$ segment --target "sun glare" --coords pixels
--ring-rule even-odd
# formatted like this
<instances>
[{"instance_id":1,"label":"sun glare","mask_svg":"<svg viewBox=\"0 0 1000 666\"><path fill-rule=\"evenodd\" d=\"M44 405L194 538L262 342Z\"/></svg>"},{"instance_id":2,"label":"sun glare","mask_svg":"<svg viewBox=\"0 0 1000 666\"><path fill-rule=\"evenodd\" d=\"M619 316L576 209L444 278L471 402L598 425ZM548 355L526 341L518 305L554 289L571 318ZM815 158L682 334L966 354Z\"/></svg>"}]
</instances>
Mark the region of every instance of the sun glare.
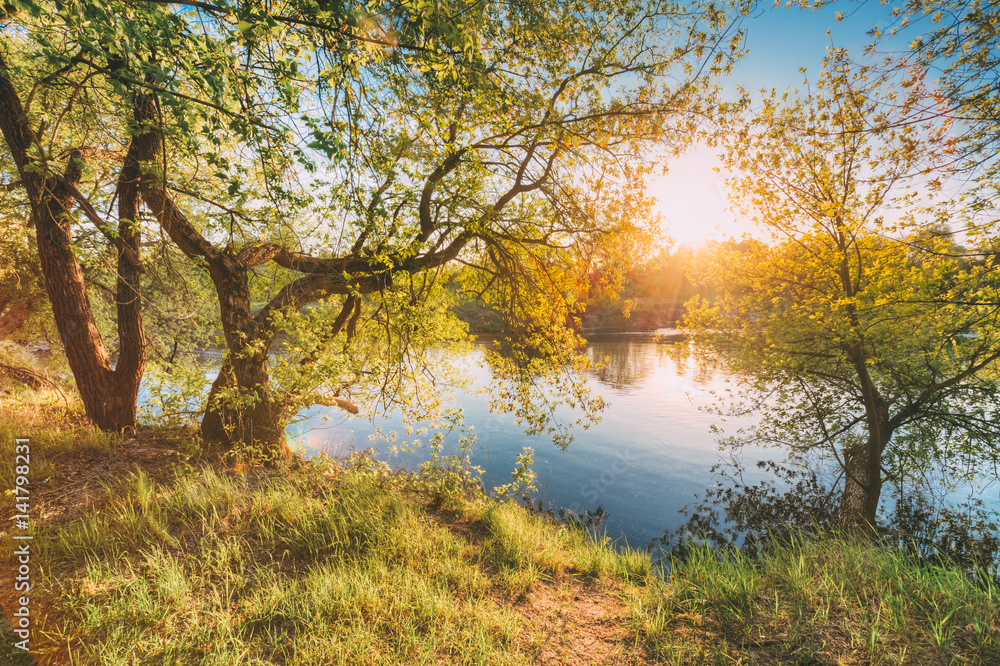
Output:
<instances>
[{"instance_id":1,"label":"sun glare","mask_svg":"<svg viewBox=\"0 0 1000 666\"><path fill-rule=\"evenodd\" d=\"M752 225L749 221L737 219L736 215L729 210L724 179L724 171L716 172L715 167L722 168L720 159L714 150L705 146L698 147L670 162L668 174L651 178L648 184L649 191L657 200L655 210L663 216L663 227L677 245L697 246L707 240L722 240L752 231Z\"/></svg>"}]
</instances>

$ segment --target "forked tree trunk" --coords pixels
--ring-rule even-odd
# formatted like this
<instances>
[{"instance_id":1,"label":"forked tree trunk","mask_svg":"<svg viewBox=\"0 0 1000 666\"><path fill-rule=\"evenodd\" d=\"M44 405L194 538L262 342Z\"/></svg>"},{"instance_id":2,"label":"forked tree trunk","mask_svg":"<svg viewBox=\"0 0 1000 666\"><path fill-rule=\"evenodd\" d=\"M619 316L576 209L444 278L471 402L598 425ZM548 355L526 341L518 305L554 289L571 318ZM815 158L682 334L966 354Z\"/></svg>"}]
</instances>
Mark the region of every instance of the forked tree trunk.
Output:
<instances>
[{"instance_id":1,"label":"forked tree trunk","mask_svg":"<svg viewBox=\"0 0 1000 666\"><path fill-rule=\"evenodd\" d=\"M119 432L135 426L136 400L145 362L141 306L139 300L139 266L135 259L127 259L125 249L138 258L139 232L131 222L119 225L120 238L116 300L119 322L120 357L117 369L113 368L97 328L87 294L84 276L73 249L71 225L76 189L82 171L77 153L71 156L62 176L33 170L29 157L31 146L38 144L15 89L9 79L6 64L0 55L0 127L20 174L31 205L40 262L59 335L88 417L102 430ZM137 182L124 180L119 185L120 204L131 220L138 218L137 198L128 192L134 189Z\"/></svg>"},{"instance_id":2,"label":"forked tree trunk","mask_svg":"<svg viewBox=\"0 0 1000 666\"><path fill-rule=\"evenodd\" d=\"M208 442L218 444L242 443L266 452L279 453L284 451L284 428L286 423L282 416L284 404L271 390L267 369L267 355L274 333L259 325L252 315L249 282L250 267L236 256L231 247L219 250L200 234L164 190L163 176L149 169L141 172L136 168L134 180L145 204L178 246L188 257L205 260L219 301L220 317L227 346L227 356L219 375L213 384L201 428L203 438ZM155 126L157 115L154 96L139 93L132 101L136 127L148 128L132 137L136 161L156 164L161 143L159 131L147 129Z\"/></svg>"},{"instance_id":3,"label":"forked tree trunk","mask_svg":"<svg viewBox=\"0 0 1000 666\"><path fill-rule=\"evenodd\" d=\"M72 249L68 210L73 198L62 190L61 185L50 178L46 183L48 191L63 195L49 197L44 206L34 213L39 256L58 331L88 417L102 430L119 432L135 426L137 396L145 363L141 308L138 296L138 271L123 267L124 261L119 261L119 274L116 301L119 323L120 353L118 365L113 368L95 323L88 297L83 273ZM138 248L138 232L126 232L122 239Z\"/></svg>"},{"instance_id":4,"label":"forked tree trunk","mask_svg":"<svg viewBox=\"0 0 1000 666\"><path fill-rule=\"evenodd\" d=\"M268 316L274 304L287 296L294 304L296 294L306 302L314 300L308 287L302 288L302 281L288 286L255 317L251 316L248 277L250 265L227 249L211 258L209 271L219 297L220 312L228 348L228 355L210 391L207 410L202 422L202 435L207 441L225 443L240 442L267 455L280 456L290 453L285 438L285 429L291 416L287 401L272 390L267 370L268 354L278 332ZM348 341L353 337L357 320L361 313L361 298L352 294L345 301L338 316L322 337L329 341L346 329ZM334 395L316 397L320 404L337 407L354 414L358 413L358 408L351 400ZM315 360L323 343L299 362L304 365Z\"/></svg>"}]
</instances>

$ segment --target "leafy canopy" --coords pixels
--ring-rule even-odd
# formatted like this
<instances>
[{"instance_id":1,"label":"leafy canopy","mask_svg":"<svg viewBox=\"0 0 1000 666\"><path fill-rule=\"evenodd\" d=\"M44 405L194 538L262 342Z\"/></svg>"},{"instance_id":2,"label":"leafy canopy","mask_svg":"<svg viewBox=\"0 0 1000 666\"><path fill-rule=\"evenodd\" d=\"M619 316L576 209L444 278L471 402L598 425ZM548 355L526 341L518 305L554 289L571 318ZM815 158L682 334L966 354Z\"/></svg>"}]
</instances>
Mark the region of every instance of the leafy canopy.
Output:
<instances>
[{"instance_id":1,"label":"leafy canopy","mask_svg":"<svg viewBox=\"0 0 1000 666\"><path fill-rule=\"evenodd\" d=\"M217 397L244 411L281 396L285 414L324 395L350 393L370 402L394 400L427 380L425 351L459 332L434 314L453 263L468 267L465 287L503 311L508 331L509 376L535 384L543 359L565 362L578 342L571 330L581 269L596 256L610 266L656 228L642 182L653 161L685 146L699 123L717 111L707 96L710 76L726 71L739 52L740 34L730 24L732 9L714 4L591 0L542 5L528 2L373 2L357 5L297 0L275 4L177 1L105 3L13 1L3 20L3 49L31 54L7 63L37 132L33 168L56 172L70 150L79 150L85 167L86 216L113 242L113 228L101 214L114 197L113 180L96 176L116 171L127 148L141 144L141 191L149 216L135 221L153 237L167 237L215 284L234 385L218 387ZM268 354L282 332L293 341L277 356ZM225 291L246 278L247 295Z\"/></svg>"},{"instance_id":2,"label":"leafy canopy","mask_svg":"<svg viewBox=\"0 0 1000 666\"><path fill-rule=\"evenodd\" d=\"M843 52L833 52L812 92L802 95L770 93L756 113L737 120L724 140L736 206L770 235L770 243L751 240L721 244L703 274L720 292L716 302L693 302L688 325L727 352L727 360L746 378L741 408L761 415L757 427L731 444L747 441L782 446L794 460L818 456L836 462L843 483L852 482L852 461L862 460L875 477L859 481L876 507L884 475L911 479L939 463L963 475L971 474L970 460L995 461L998 439L995 424L1000 408L996 359L1000 358L1000 312L995 295L1000 284L985 263L962 258L947 234L936 233L921 215L935 191L926 173L952 155L947 124L924 122L927 107L936 103L934 92L923 87L919 73L895 72L851 63Z\"/></svg>"}]
</instances>

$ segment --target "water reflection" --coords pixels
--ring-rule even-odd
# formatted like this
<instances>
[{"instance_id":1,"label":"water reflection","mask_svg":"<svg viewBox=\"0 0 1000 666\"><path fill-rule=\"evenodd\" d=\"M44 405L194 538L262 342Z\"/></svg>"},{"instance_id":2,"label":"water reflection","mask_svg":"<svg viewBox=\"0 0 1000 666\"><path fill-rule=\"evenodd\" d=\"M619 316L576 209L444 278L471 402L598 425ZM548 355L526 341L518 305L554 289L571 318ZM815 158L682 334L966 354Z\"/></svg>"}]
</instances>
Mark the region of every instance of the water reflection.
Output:
<instances>
[{"instance_id":1,"label":"water reflection","mask_svg":"<svg viewBox=\"0 0 1000 666\"><path fill-rule=\"evenodd\" d=\"M654 335L637 335L633 334L609 335L590 340L586 352L594 367L591 373L600 383L620 391L629 392L644 385L653 373L666 367L672 367L676 378L689 380L699 385L711 385L718 376L727 374L719 359L709 354L697 352L695 347L676 329L662 329Z\"/></svg>"},{"instance_id":2,"label":"water reflection","mask_svg":"<svg viewBox=\"0 0 1000 666\"><path fill-rule=\"evenodd\" d=\"M565 451L555 448L546 437L526 437L512 415L491 413L487 399L475 393L457 395L468 424L474 425L478 440L471 462L486 471L482 481L488 486L506 484L523 447L532 447L538 480L538 500L579 513L602 506L611 516L601 525L612 538L626 537L632 544L644 546L668 528L675 529L684 521L678 510L692 501L695 495L714 483L710 468L720 460L713 426L740 426L746 423L720 423L717 416L702 409L715 402L730 378L720 367L686 351L688 345L675 336L672 345L646 334L592 340L586 353L593 361L607 361L587 379L592 390L606 398L609 404L599 424L587 430L574 430L575 439ZM383 442L368 440L377 425L383 432L404 430L405 425L393 414L378 418L374 424L356 418L343 423L343 414L322 407L300 413L301 421L288 433L312 450L343 454L352 445L360 449L373 444L383 451L376 456L390 464L414 469L429 456L426 448L398 457L388 454ZM475 350L467 357L476 387L490 384L489 369L479 363L483 351ZM570 423L578 414L560 407L555 415L560 424ZM457 434L447 435L444 454L457 450ZM753 463L758 453L747 449L746 460Z\"/></svg>"},{"instance_id":3,"label":"water reflection","mask_svg":"<svg viewBox=\"0 0 1000 666\"><path fill-rule=\"evenodd\" d=\"M677 334L657 335L658 348L662 353L668 355L678 378L689 378L696 383L705 385L713 383L718 376L729 376L730 374L720 357L711 352L704 346L700 347L686 340L683 336Z\"/></svg>"},{"instance_id":4,"label":"water reflection","mask_svg":"<svg viewBox=\"0 0 1000 666\"><path fill-rule=\"evenodd\" d=\"M619 390L626 390L643 382L656 365L648 343L622 342L607 342L594 342L587 346L587 354L594 366L593 375L602 383Z\"/></svg>"},{"instance_id":5,"label":"water reflection","mask_svg":"<svg viewBox=\"0 0 1000 666\"><path fill-rule=\"evenodd\" d=\"M632 545L644 546L667 529L675 530L685 521L678 511L718 481L709 470L723 459L717 448L718 428L728 435L752 423L751 415L724 419L712 409L738 379L717 359L700 351L670 330L660 337L630 335L592 340L586 351L590 359L603 364L587 378L591 388L610 402L601 423L587 430L576 430L576 439L565 452L556 448L544 437L526 437L512 415L491 412L488 401L474 390L457 396L467 424L474 425L478 440L471 462L484 470L483 482L488 486L506 484L523 447L534 447L539 494L544 504L581 513L602 506L611 517L601 525L612 538L626 537ZM341 455L373 445L381 450L376 456L387 463L414 469L429 457L427 447L399 457L389 454L386 440L377 438L377 431L405 433L405 425L396 413L380 416L371 421L346 415L342 410L316 406L302 411L287 431L293 445L300 444L311 454ZM475 388L490 385L491 379L480 347L461 358L447 360L454 366L468 370ZM777 456L775 451L746 447L741 453L745 470L743 481L748 484L773 477L754 466L756 461ZM444 455L456 453L458 434L452 433L446 437ZM569 423L577 414L562 408L556 415L561 423Z\"/></svg>"}]
</instances>

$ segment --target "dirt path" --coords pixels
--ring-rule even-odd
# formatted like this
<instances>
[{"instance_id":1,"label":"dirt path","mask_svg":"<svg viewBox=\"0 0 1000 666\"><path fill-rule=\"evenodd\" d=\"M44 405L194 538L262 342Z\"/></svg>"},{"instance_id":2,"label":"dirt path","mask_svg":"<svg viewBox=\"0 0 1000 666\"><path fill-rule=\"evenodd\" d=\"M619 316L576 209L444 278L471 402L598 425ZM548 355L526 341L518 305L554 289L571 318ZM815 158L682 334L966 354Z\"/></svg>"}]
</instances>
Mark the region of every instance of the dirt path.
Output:
<instances>
[{"instance_id":1,"label":"dirt path","mask_svg":"<svg viewBox=\"0 0 1000 666\"><path fill-rule=\"evenodd\" d=\"M598 583L587 584L571 580L561 582L539 583L534 586L527 600L514 607L525 617L527 625L541 629L542 640L535 653L535 663L581 666L619 666L648 663L640 648L633 647L627 636L625 628L628 618L628 609L618 596L615 588L607 588Z\"/></svg>"}]
</instances>

